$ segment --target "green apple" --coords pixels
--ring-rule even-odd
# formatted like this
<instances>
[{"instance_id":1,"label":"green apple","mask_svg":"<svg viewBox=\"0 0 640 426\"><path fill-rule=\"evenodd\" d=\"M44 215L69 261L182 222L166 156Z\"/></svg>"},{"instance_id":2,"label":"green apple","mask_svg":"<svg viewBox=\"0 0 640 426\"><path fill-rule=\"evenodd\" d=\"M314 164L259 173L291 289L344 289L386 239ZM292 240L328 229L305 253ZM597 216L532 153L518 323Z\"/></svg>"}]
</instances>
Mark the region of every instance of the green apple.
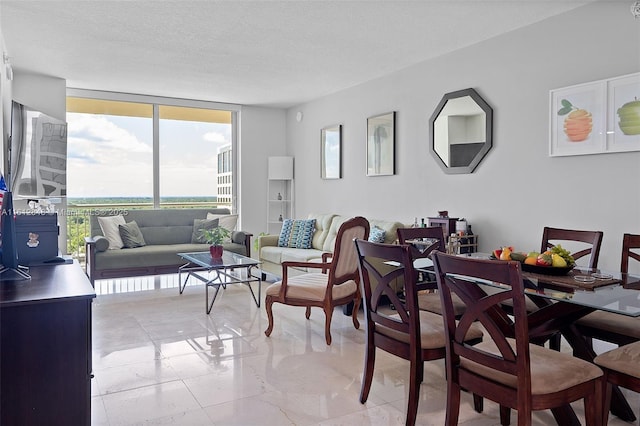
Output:
<instances>
[{"instance_id":1,"label":"green apple","mask_svg":"<svg viewBox=\"0 0 640 426\"><path fill-rule=\"evenodd\" d=\"M626 103L616 111L619 117L619 126L622 132L626 135L640 135L640 100L636 100Z\"/></svg>"}]
</instances>

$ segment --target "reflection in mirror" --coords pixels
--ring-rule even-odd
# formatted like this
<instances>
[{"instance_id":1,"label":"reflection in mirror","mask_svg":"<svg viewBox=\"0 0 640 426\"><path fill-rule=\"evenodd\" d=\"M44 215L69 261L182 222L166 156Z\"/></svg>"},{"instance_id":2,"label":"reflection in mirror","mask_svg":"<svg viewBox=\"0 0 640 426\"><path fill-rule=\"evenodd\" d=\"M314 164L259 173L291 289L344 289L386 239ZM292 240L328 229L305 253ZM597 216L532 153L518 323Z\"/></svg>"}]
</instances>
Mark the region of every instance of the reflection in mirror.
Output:
<instances>
[{"instance_id":1,"label":"reflection in mirror","mask_svg":"<svg viewBox=\"0 0 640 426\"><path fill-rule=\"evenodd\" d=\"M342 178L341 146L342 139L341 136L342 125L335 125L337 126L326 127L321 130L321 179L338 179Z\"/></svg>"},{"instance_id":2,"label":"reflection in mirror","mask_svg":"<svg viewBox=\"0 0 640 426\"><path fill-rule=\"evenodd\" d=\"M431 151L437 161L446 173L472 173L492 146L492 109L479 95L473 88L463 90L445 94L435 111L430 120Z\"/></svg>"}]
</instances>

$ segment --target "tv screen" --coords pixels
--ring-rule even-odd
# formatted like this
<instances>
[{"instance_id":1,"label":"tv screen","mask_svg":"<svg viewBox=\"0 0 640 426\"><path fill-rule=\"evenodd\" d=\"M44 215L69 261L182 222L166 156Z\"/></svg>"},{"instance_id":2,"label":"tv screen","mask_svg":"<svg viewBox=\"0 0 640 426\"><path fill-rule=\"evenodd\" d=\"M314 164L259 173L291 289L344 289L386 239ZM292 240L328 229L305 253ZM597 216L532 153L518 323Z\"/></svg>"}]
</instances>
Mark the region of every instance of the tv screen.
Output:
<instances>
[{"instance_id":1,"label":"tv screen","mask_svg":"<svg viewBox=\"0 0 640 426\"><path fill-rule=\"evenodd\" d=\"M41 198L66 196L67 135L67 126L66 122L52 117L20 103L13 101L11 117L11 135L8 158L7 185L14 197L29 198Z\"/></svg>"}]
</instances>

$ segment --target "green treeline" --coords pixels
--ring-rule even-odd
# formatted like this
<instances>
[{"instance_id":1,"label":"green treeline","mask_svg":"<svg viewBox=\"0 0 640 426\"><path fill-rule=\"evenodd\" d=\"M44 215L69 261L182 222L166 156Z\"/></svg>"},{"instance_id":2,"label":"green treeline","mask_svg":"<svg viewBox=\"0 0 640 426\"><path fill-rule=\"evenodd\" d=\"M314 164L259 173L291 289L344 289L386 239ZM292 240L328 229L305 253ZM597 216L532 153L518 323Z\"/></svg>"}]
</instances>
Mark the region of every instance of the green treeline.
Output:
<instances>
[{"instance_id":1,"label":"green treeline","mask_svg":"<svg viewBox=\"0 0 640 426\"><path fill-rule=\"evenodd\" d=\"M68 197L67 201L69 205L103 204L153 204L153 197ZM160 202L163 203L189 203L216 202L218 197L214 196L201 197L195 196L191 197L179 196L173 197L161 197Z\"/></svg>"}]
</instances>

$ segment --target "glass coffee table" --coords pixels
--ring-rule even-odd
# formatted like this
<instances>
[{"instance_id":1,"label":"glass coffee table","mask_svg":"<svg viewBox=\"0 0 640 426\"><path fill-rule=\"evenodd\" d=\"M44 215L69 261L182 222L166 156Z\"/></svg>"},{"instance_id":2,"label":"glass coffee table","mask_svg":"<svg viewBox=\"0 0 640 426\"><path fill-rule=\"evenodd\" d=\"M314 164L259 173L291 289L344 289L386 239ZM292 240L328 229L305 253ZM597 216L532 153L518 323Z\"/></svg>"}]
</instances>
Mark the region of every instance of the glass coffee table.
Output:
<instances>
[{"instance_id":1,"label":"glass coffee table","mask_svg":"<svg viewBox=\"0 0 640 426\"><path fill-rule=\"evenodd\" d=\"M260 261L225 250L221 259L213 259L208 251L204 252L178 253L178 255L188 263L179 267L178 273L179 277L179 291L182 295L189 277L192 276L205 283L206 291L206 311L209 315L220 288L226 289L227 284L244 284L248 286L256 306L260 307L262 272L258 270L258 276L253 276L253 270L258 268ZM251 286L253 282L258 282L258 294L257 298ZM215 291L210 302L209 300L209 287L215 287ZM182 273L186 273L186 278L182 280Z\"/></svg>"}]
</instances>

